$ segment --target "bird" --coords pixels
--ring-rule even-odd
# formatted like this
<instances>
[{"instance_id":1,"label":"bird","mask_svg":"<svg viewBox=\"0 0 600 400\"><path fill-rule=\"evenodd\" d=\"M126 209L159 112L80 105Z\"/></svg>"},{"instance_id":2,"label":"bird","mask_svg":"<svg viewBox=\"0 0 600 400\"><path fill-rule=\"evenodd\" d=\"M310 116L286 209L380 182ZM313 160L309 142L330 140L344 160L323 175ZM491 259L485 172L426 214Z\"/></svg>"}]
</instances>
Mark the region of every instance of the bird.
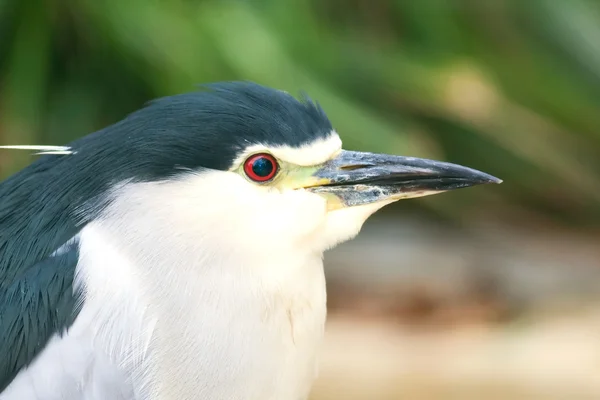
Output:
<instances>
[{"instance_id":1,"label":"bird","mask_svg":"<svg viewBox=\"0 0 600 400\"><path fill-rule=\"evenodd\" d=\"M499 178L465 166L421 158L346 150L324 109L307 95L298 96L250 81L232 81L207 84L192 91L155 99L113 124L63 146L3 146L7 149L37 150L40 157L0 183L0 400L306 400L318 373L318 359L327 316L327 299L323 255L328 250L355 237L366 220L379 209L401 199L425 196L482 184L501 183Z\"/></svg>"}]
</instances>

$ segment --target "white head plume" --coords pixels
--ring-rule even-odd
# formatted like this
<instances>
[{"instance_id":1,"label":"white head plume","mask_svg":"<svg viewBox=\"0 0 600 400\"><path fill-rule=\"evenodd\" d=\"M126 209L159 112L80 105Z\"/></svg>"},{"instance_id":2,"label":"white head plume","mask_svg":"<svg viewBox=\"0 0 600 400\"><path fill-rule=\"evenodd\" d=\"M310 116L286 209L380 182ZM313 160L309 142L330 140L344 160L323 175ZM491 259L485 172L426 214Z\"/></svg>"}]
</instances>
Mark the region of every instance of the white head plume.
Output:
<instances>
[{"instance_id":1,"label":"white head plume","mask_svg":"<svg viewBox=\"0 0 600 400\"><path fill-rule=\"evenodd\" d=\"M34 154L39 155L48 155L52 154L57 155L66 155L75 154L70 147L66 146L40 145L7 145L3 146L0 146L0 149L15 150L31 150L38 151Z\"/></svg>"}]
</instances>

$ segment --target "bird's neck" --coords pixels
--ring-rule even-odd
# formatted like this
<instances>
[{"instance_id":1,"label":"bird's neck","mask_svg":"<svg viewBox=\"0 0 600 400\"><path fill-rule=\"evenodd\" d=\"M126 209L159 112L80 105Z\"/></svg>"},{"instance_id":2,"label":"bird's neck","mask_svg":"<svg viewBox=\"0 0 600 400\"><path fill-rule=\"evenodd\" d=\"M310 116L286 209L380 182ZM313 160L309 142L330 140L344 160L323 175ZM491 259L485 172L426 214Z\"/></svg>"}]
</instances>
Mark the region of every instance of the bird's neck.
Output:
<instances>
[{"instance_id":1,"label":"bird's neck","mask_svg":"<svg viewBox=\"0 0 600 400\"><path fill-rule=\"evenodd\" d=\"M273 393L280 399L292 398L309 387L315 375L316 354L323 331L326 313L326 296L321 254L276 249L263 258L224 247L220 252L206 242L200 245L198 238L172 235L155 227L148 227L143 237L131 230L141 227L130 221L109 218L87 225L81 233L81 258L79 275L86 289L85 307L96 317L88 322L106 351L116 356L119 363L127 362L151 393L159 393L164 398L186 398L192 392L204 394L206 398L235 398L239 392L255 393L255 398L270 399ZM113 327L120 332L102 330L103 325ZM278 388L272 391L262 392L265 388ZM198 376L212 381L199 381Z\"/></svg>"}]
</instances>

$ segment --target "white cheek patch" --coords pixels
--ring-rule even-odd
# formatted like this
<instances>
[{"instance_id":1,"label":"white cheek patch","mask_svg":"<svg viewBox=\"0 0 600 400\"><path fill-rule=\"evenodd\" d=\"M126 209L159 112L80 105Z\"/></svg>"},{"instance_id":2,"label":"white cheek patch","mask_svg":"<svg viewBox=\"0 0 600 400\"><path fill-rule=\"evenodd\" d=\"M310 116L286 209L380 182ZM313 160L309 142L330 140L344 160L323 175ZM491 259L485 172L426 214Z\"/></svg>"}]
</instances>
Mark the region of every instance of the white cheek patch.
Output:
<instances>
[{"instance_id":1,"label":"white cheek patch","mask_svg":"<svg viewBox=\"0 0 600 400\"><path fill-rule=\"evenodd\" d=\"M234 242L240 248L253 251L262 249L267 245L271 248L286 248L303 240L319 229L326 217L326 200L320 196L303 190L282 190L266 186L260 186L248 181L235 172L223 171L204 171L198 174L192 173L181 175L178 179L157 183L133 183L122 186L114 196L119 205L119 212L138 216L138 229L142 231L153 230L144 225L150 220L157 219L168 222L168 226L177 229L170 234L174 236L196 237L199 243L210 238L217 244L229 246Z\"/></svg>"},{"instance_id":2,"label":"white cheek patch","mask_svg":"<svg viewBox=\"0 0 600 400\"><path fill-rule=\"evenodd\" d=\"M334 130L326 138L322 138L299 147L254 145L247 148L244 153L237 158L233 164L232 170L236 170L250 154L264 151L272 154L279 160L300 166L311 166L321 164L335 157L342 150L342 142L338 134Z\"/></svg>"}]
</instances>

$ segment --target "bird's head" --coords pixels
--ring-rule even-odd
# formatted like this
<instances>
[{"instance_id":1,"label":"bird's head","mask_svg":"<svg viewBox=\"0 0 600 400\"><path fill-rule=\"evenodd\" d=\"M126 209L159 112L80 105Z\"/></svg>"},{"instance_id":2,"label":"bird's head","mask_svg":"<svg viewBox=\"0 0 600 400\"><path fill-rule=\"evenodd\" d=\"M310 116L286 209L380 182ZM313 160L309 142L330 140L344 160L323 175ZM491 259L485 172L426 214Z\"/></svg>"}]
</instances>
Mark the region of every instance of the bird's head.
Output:
<instances>
[{"instance_id":1,"label":"bird's head","mask_svg":"<svg viewBox=\"0 0 600 400\"><path fill-rule=\"evenodd\" d=\"M274 248L281 249L303 246L314 252L321 252L356 235L367 218L381 207L401 199L424 196L485 183L499 183L500 179L466 167L442 162L403 156L367 153L343 150L341 140L323 110L310 100L300 101L284 92L249 83L228 83L209 86L209 90L160 99L116 124L75 142L64 151L71 155L48 155L55 161L55 180L70 191L70 199L78 213L85 215L87 209L125 221L137 220L136 224L123 225L123 229L138 238L160 229L165 237L180 238L182 228L199 241L214 241L213 247L239 246L248 251L265 253Z\"/></svg>"}]
</instances>

